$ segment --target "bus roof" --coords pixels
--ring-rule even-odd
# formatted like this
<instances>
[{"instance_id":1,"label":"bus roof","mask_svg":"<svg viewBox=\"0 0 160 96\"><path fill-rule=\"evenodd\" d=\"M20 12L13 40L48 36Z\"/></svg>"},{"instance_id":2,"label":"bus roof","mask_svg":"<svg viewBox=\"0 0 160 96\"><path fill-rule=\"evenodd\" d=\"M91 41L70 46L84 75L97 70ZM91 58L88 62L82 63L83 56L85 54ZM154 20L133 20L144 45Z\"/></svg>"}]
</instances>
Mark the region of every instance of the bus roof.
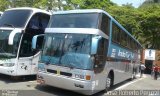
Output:
<instances>
[{"instance_id":1,"label":"bus roof","mask_svg":"<svg viewBox=\"0 0 160 96\"><path fill-rule=\"evenodd\" d=\"M32 10L34 14L35 13L40 12L45 13L51 15L51 13L45 10L40 9L36 8L26 7L20 7L16 8L13 8L5 10L5 11L16 10Z\"/></svg>"},{"instance_id":2,"label":"bus roof","mask_svg":"<svg viewBox=\"0 0 160 96\"><path fill-rule=\"evenodd\" d=\"M79 13L104 13L105 14L115 23L122 29L133 39L142 47L143 46L139 43L140 42L136 40L124 27L113 18L110 14L103 10L99 9L80 9L76 10L72 10L62 11L57 11L52 13L53 15L56 14L66 14Z\"/></svg>"}]
</instances>

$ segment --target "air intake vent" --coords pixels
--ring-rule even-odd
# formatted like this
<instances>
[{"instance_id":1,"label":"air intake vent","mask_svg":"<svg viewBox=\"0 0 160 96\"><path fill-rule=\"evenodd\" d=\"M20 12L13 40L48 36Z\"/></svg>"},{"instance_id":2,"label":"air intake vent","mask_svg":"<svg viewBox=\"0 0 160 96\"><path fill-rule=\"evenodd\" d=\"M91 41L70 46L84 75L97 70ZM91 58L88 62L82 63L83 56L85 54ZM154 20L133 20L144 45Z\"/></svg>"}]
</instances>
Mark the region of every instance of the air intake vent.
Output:
<instances>
[{"instance_id":1,"label":"air intake vent","mask_svg":"<svg viewBox=\"0 0 160 96\"><path fill-rule=\"evenodd\" d=\"M70 73L64 72L60 72L60 74L66 76L71 77L73 75Z\"/></svg>"},{"instance_id":2,"label":"air intake vent","mask_svg":"<svg viewBox=\"0 0 160 96\"><path fill-rule=\"evenodd\" d=\"M57 71L55 70L47 69L47 72L57 74Z\"/></svg>"}]
</instances>

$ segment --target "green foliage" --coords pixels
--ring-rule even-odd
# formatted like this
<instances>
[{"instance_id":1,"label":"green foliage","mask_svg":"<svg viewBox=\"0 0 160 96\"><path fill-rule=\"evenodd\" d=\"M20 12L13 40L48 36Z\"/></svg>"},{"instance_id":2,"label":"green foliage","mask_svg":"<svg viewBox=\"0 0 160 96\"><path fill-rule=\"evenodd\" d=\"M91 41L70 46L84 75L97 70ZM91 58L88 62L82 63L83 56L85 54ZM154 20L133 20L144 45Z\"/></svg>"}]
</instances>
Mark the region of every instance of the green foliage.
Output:
<instances>
[{"instance_id":1,"label":"green foliage","mask_svg":"<svg viewBox=\"0 0 160 96\"><path fill-rule=\"evenodd\" d=\"M9 0L0 0L0 11L3 11L8 8L9 4L10 4Z\"/></svg>"},{"instance_id":2,"label":"green foliage","mask_svg":"<svg viewBox=\"0 0 160 96\"><path fill-rule=\"evenodd\" d=\"M98 9L105 9L110 6L110 1L108 0L83 0L83 5L79 6L83 9L89 9L93 8Z\"/></svg>"},{"instance_id":3,"label":"green foliage","mask_svg":"<svg viewBox=\"0 0 160 96\"><path fill-rule=\"evenodd\" d=\"M141 17L143 18L143 22L141 24L141 29L143 32L143 40L145 40L141 42L148 48L160 49L160 21L159 23L160 19L160 4L151 4L147 6L144 6L138 9L138 10L142 12L141 15L142 13Z\"/></svg>"},{"instance_id":4,"label":"green foliage","mask_svg":"<svg viewBox=\"0 0 160 96\"><path fill-rule=\"evenodd\" d=\"M154 2L150 2L146 0L146 2L142 4L139 8L135 8L130 4L119 6L113 3L109 0L0 0L1 4L0 5L0 11L4 11L6 9L10 7L34 7L49 10L62 10L81 9L102 9L106 11L112 15L116 20L136 38L138 39L143 46L147 48L151 48L160 49L160 7L160 3L156 3L157 0L151 0Z\"/></svg>"}]
</instances>

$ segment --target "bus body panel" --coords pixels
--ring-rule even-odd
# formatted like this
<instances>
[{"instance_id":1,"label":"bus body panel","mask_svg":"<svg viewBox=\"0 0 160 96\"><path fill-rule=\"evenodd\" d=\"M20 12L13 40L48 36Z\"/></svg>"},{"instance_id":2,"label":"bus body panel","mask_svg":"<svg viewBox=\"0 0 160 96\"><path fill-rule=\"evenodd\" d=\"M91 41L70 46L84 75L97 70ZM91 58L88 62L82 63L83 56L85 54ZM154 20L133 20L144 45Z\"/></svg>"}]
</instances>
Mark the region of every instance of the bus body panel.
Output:
<instances>
[{"instance_id":1,"label":"bus body panel","mask_svg":"<svg viewBox=\"0 0 160 96\"><path fill-rule=\"evenodd\" d=\"M92 82L89 82L77 80L68 78L67 77L59 76L52 74L47 74L40 72L36 75L39 76L40 76L44 79L39 79L42 84L50 85L56 87L69 90L74 91L80 93L87 94L85 95L90 95L96 92L92 92Z\"/></svg>"},{"instance_id":2,"label":"bus body panel","mask_svg":"<svg viewBox=\"0 0 160 96\"><path fill-rule=\"evenodd\" d=\"M106 69L108 70L107 73L109 73L111 71L115 72L114 73L114 82L113 83L114 85L119 83L130 78L131 78L132 74L132 69L134 68L131 67L131 63L127 64L126 64L123 62L110 61L109 60L107 65L106 63Z\"/></svg>"},{"instance_id":3,"label":"bus body panel","mask_svg":"<svg viewBox=\"0 0 160 96\"><path fill-rule=\"evenodd\" d=\"M8 75L15 76L17 75L17 69L16 71L17 67L17 59L9 59L5 60L0 60L0 73ZM6 66L7 63L11 63L14 64L14 65L10 67Z\"/></svg>"},{"instance_id":4,"label":"bus body panel","mask_svg":"<svg viewBox=\"0 0 160 96\"><path fill-rule=\"evenodd\" d=\"M31 69L31 75L37 74L38 70L38 63L40 55L41 52L38 52L38 53L34 55L32 61L31 66L32 64Z\"/></svg>"},{"instance_id":5,"label":"bus body panel","mask_svg":"<svg viewBox=\"0 0 160 96\"><path fill-rule=\"evenodd\" d=\"M39 71L37 75L37 79L39 83L44 84L45 84L60 88L70 90L88 95L90 95L105 89L105 84L104 84L106 80L106 73L105 69L104 72L95 75L93 71L79 69L63 67L62 66L48 65L44 65L46 70L44 71ZM83 80L77 77L80 76L82 77L87 75L89 75L91 76L91 80L85 80L85 76ZM69 76L69 74L71 75L73 76Z\"/></svg>"},{"instance_id":6,"label":"bus body panel","mask_svg":"<svg viewBox=\"0 0 160 96\"><path fill-rule=\"evenodd\" d=\"M37 72L38 66L38 62L40 54L40 53L39 51L36 55L29 57L22 57L18 59L18 65L17 72L18 70L17 76L28 75L35 75Z\"/></svg>"},{"instance_id":7,"label":"bus body panel","mask_svg":"<svg viewBox=\"0 0 160 96\"><path fill-rule=\"evenodd\" d=\"M31 69L32 57L22 57L24 58L19 58L18 61L18 65L17 69L18 73L17 74L18 76L23 75L30 75L31 73Z\"/></svg>"},{"instance_id":8,"label":"bus body panel","mask_svg":"<svg viewBox=\"0 0 160 96\"><path fill-rule=\"evenodd\" d=\"M130 51L126 49L116 45L112 43L111 43L109 47L108 54L109 57L119 59L129 60L133 60L136 56L137 55L132 52L134 51Z\"/></svg>"}]
</instances>

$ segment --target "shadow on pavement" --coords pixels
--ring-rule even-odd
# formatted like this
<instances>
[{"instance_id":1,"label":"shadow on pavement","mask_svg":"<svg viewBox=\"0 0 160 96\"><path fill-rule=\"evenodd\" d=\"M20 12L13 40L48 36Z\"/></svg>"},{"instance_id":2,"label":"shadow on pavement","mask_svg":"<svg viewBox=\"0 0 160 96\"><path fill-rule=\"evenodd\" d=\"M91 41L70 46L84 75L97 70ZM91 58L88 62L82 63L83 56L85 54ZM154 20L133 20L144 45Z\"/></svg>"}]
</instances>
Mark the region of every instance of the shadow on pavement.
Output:
<instances>
[{"instance_id":1,"label":"shadow on pavement","mask_svg":"<svg viewBox=\"0 0 160 96\"><path fill-rule=\"evenodd\" d=\"M19 77L15 76L10 76L2 74L0 74L0 81L7 83L12 83L23 82L36 80L36 75L26 76L17 76Z\"/></svg>"},{"instance_id":2,"label":"shadow on pavement","mask_svg":"<svg viewBox=\"0 0 160 96\"><path fill-rule=\"evenodd\" d=\"M78 93L67 90L62 89L47 85L40 85L38 84L35 88L38 90L47 94L51 94L49 95L44 95L47 96L55 96L53 95L58 96L84 96L86 95L78 94ZM113 86L109 91L111 91L127 83L131 82L131 79L129 79L125 81L120 83ZM104 96L105 92L104 94L104 91L101 91L97 93L91 96Z\"/></svg>"}]
</instances>

